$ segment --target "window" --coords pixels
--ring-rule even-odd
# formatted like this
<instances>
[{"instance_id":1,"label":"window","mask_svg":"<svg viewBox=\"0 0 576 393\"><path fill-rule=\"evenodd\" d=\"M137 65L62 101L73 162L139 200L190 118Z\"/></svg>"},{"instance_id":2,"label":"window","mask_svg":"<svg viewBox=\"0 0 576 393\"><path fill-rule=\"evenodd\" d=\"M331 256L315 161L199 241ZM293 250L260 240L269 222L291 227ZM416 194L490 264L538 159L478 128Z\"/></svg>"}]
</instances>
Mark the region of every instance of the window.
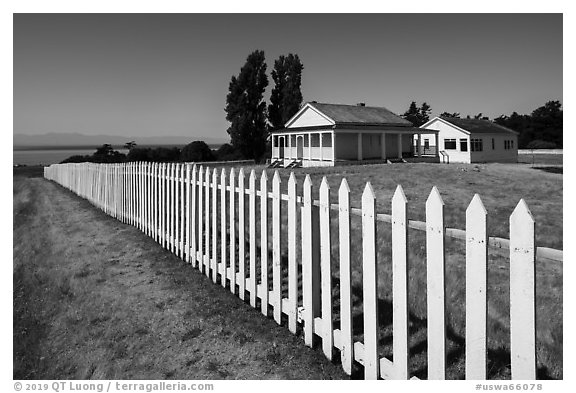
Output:
<instances>
[{"instance_id":1,"label":"window","mask_svg":"<svg viewBox=\"0 0 576 393\"><path fill-rule=\"evenodd\" d=\"M444 148L447 150L456 150L456 139L444 139Z\"/></svg>"},{"instance_id":2,"label":"window","mask_svg":"<svg viewBox=\"0 0 576 393\"><path fill-rule=\"evenodd\" d=\"M495 148L495 140L496 139L492 138L492 150L496 149Z\"/></svg>"},{"instance_id":3,"label":"window","mask_svg":"<svg viewBox=\"0 0 576 393\"><path fill-rule=\"evenodd\" d=\"M273 145L274 147L278 147L279 146L278 143L278 136L273 136Z\"/></svg>"},{"instance_id":4,"label":"window","mask_svg":"<svg viewBox=\"0 0 576 393\"><path fill-rule=\"evenodd\" d=\"M329 133L323 133L321 134L322 138L322 146L325 147L331 147L332 145L332 135Z\"/></svg>"},{"instance_id":5,"label":"window","mask_svg":"<svg viewBox=\"0 0 576 393\"><path fill-rule=\"evenodd\" d=\"M471 139L471 150L472 152L476 152L483 151L483 140L481 139Z\"/></svg>"},{"instance_id":6,"label":"window","mask_svg":"<svg viewBox=\"0 0 576 393\"><path fill-rule=\"evenodd\" d=\"M424 149L427 150L429 149L429 139L424 139Z\"/></svg>"},{"instance_id":7,"label":"window","mask_svg":"<svg viewBox=\"0 0 576 393\"><path fill-rule=\"evenodd\" d=\"M463 152L467 152L468 150L468 148L467 139L460 139L460 150Z\"/></svg>"},{"instance_id":8,"label":"window","mask_svg":"<svg viewBox=\"0 0 576 393\"><path fill-rule=\"evenodd\" d=\"M505 140L504 142L504 146L505 150L508 150L513 149L513 142L515 141L511 140Z\"/></svg>"},{"instance_id":9,"label":"window","mask_svg":"<svg viewBox=\"0 0 576 393\"><path fill-rule=\"evenodd\" d=\"M510 142L511 149L515 148L514 147L514 142L512 139Z\"/></svg>"},{"instance_id":10,"label":"window","mask_svg":"<svg viewBox=\"0 0 576 393\"><path fill-rule=\"evenodd\" d=\"M320 146L320 142L319 135L318 133L312 133L311 136L311 147L318 147Z\"/></svg>"}]
</instances>

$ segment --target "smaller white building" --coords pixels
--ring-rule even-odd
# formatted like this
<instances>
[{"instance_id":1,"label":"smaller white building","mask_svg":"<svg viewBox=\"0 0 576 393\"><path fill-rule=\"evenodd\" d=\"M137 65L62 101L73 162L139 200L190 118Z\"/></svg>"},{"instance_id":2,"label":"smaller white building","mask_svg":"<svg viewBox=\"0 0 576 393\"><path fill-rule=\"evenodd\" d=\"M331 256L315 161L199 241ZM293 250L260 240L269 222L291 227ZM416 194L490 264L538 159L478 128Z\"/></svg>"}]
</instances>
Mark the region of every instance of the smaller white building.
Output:
<instances>
[{"instance_id":1,"label":"smaller white building","mask_svg":"<svg viewBox=\"0 0 576 393\"><path fill-rule=\"evenodd\" d=\"M438 149L441 162L450 163L472 163L495 162L517 162L518 154L518 133L488 120L435 117L420 127L424 129L433 129L439 131L437 139L424 137L420 141L421 150L425 153L430 150L436 150L436 139L440 145ZM415 137L414 142L417 147L419 142Z\"/></svg>"}]
</instances>

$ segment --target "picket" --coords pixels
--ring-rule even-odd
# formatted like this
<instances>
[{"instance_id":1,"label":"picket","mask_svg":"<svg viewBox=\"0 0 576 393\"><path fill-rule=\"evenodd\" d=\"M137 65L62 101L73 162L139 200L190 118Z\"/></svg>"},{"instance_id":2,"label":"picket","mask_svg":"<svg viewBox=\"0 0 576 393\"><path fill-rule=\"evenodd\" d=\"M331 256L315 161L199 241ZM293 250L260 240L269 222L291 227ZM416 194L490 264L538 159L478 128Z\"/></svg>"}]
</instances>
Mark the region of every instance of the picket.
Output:
<instances>
[{"instance_id":1,"label":"picket","mask_svg":"<svg viewBox=\"0 0 576 393\"><path fill-rule=\"evenodd\" d=\"M189 185L190 195L189 201L190 205L189 207L190 209L189 217L190 221L187 227L188 232L187 237L189 244L188 249L189 257L189 261L192 265L192 267L196 268L197 236L197 168L196 164L193 163L191 173L191 181Z\"/></svg>"},{"instance_id":2,"label":"picket","mask_svg":"<svg viewBox=\"0 0 576 393\"><path fill-rule=\"evenodd\" d=\"M173 236L172 226L173 216L172 206L173 204L173 197L172 199L173 191L172 172L173 164L169 163L167 166L166 183L167 181L166 192L166 230L166 248L172 252Z\"/></svg>"},{"instance_id":3,"label":"picket","mask_svg":"<svg viewBox=\"0 0 576 393\"><path fill-rule=\"evenodd\" d=\"M248 289L250 293L250 303L252 307L256 308L257 290L256 265L256 175L254 170L251 170L249 181L249 227L250 261L248 285Z\"/></svg>"},{"instance_id":4,"label":"picket","mask_svg":"<svg viewBox=\"0 0 576 393\"><path fill-rule=\"evenodd\" d=\"M212 173L212 215L211 213L212 222L211 226L212 230L212 253L210 258L211 264L212 276L212 280L215 284L217 282L218 272L218 261L217 257L218 249L218 228L217 224L218 216L218 177L217 170L213 168Z\"/></svg>"},{"instance_id":5,"label":"picket","mask_svg":"<svg viewBox=\"0 0 576 393\"><path fill-rule=\"evenodd\" d=\"M269 299L268 284L268 198L267 175L265 170L263 170L260 181L260 234L261 238L260 243L260 267L261 271L260 285L261 311L264 316L268 314Z\"/></svg>"},{"instance_id":6,"label":"picket","mask_svg":"<svg viewBox=\"0 0 576 393\"><path fill-rule=\"evenodd\" d=\"M465 373L466 379L479 380L486 379L487 365L486 361L487 341L487 261L488 257L487 212L479 195L475 194L466 211L466 304L466 318Z\"/></svg>"},{"instance_id":7,"label":"picket","mask_svg":"<svg viewBox=\"0 0 576 393\"><path fill-rule=\"evenodd\" d=\"M282 296L281 285L282 281L281 274L281 196L280 189L281 183L278 171L276 170L273 177L272 184L272 237L272 249L273 287L271 301L273 308L274 318L277 323L281 325L282 307Z\"/></svg>"},{"instance_id":8,"label":"picket","mask_svg":"<svg viewBox=\"0 0 576 393\"><path fill-rule=\"evenodd\" d=\"M445 350L446 345L445 322L445 256L444 233L444 203L437 188L434 186L426 202L426 250L427 272L427 299L428 349L427 353L428 359L428 379L436 379L441 380L445 379L445 361L446 357Z\"/></svg>"},{"instance_id":9,"label":"picket","mask_svg":"<svg viewBox=\"0 0 576 393\"><path fill-rule=\"evenodd\" d=\"M211 217L210 214L210 168L206 167L204 183L204 212L205 226L204 230L205 240L205 248L203 254L202 254L204 266L204 273L208 278L210 274L210 233L211 235L210 228Z\"/></svg>"},{"instance_id":10,"label":"picket","mask_svg":"<svg viewBox=\"0 0 576 393\"><path fill-rule=\"evenodd\" d=\"M184 260L186 259L185 252L185 233L187 212L186 209L187 205L188 205L186 197L186 172L187 164L181 164L180 167L180 230L179 249L179 253L180 259Z\"/></svg>"},{"instance_id":11,"label":"picket","mask_svg":"<svg viewBox=\"0 0 576 393\"><path fill-rule=\"evenodd\" d=\"M408 280L408 225L407 206L408 202L402 187L398 185L392 199L392 250L393 308L392 312L393 318L393 343L394 379L406 380L409 376L408 353L409 355L409 339Z\"/></svg>"},{"instance_id":12,"label":"picket","mask_svg":"<svg viewBox=\"0 0 576 393\"><path fill-rule=\"evenodd\" d=\"M203 273L204 262L203 261L204 250L203 237L203 228L204 200L203 191L204 171L204 167L200 166L198 173L198 177L196 185L198 192L198 209L197 207L198 217L197 221L198 231L197 235L198 243L198 248L194 256L195 259L198 264L198 268L201 273Z\"/></svg>"},{"instance_id":13,"label":"picket","mask_svg":"<svg viewBox=\"0 0 576 393\"><path fill-rule=\"evenodd\" d=\"M56 182L86 199L117 220L134 226L185 261L216 282L220 274L220 284L244 299L248 290L250 305L255 308L260 297L260 312L268 316L268 307L272 305L274 320L280 325L283 315L287 315L289 331L298 333L298 321L303 321L304 344L312 347L320 337L325 357L332 359L335 349L339 349L342 366L346 374L352 374L355 362L364 366L365 378L409 379L409 229L424 230L426 235L427 333L427 378L443 380L446 376L445 236L465 240L466 323L465 328L465 379L487 379L487 289L488 247L493 244L508 248L510 253L510 343L512 379L536 379L536 290L535 265L538 252L535 242L535 222L524 200L520 200L510 218L510 240L489 238L487 232L488 215L479 195L475 195L466 209L466 231L451 229L449 236L444 224L444 203L437 188L433 187L426 203L426 222L408 221L408 201L400 184L393 195L391 214L376 214L376 198L370 182L365 185L361 200L361 208L351 208L349 183L342 178L335 205L330 202L330 187L325 176L318 189L320 200L312 200L313 188L310 176L306 176L299 196L295 174L290 172L286 194L282 194L280 172L275 170L270 193L266 170L262 171L257 191L255 170L251 170L246 190L244 169L226 171L193 164L135 162L123 164L58 164L43 169L45 178ZM388 223L391 229L392 275L392 361L378 355L379 336L378 301L377 221ZM363 342L353 342L351 234L351 215L361 216ZM331 210L338 211L338 274L332 270L332 229ZM339 293L339 326L334 330L332 274L337 274ZM287 237L287 273L282 270L283 236ZM299 247L301 251L302 275L302 307L299 306ZM269 292L268 253L272 255L272 290ZM562 250L543 250L543 254L562 259ZM287 298L282 298L283 273L287 275ZM287 216L287 226L282 225L283 216ZM259 249L260 271L258 275L258 245ZM268 242L271 224L271 248Z\"/></svg>"},{"instance_id":14,"label":"picket","mask_svg":"<svg viewBox=\"0 0 576 393\"><path fill-rule=\"evenodd\" d=\"M226 275L230 280L230 290L234 295L236 288L236 232L235 197L236 193L235 186L235 173L234 168L231 168L229 178L229 259L230 269L229 267L230 274L226 273Z\"/></svg>"},{"instance_id":15,"label":"picket","mask_svg":"<svg viewBox=\"0 0 576 393\"><path fill-rule=\"evenodd\" d=\"M288 316L288 329L295 335L297 328L298 291L298 273L296 240L297 232L297 210L296 181L293 171L290 175L288 183L288 205L287 209L288 215L288 307L282 309Z\"/></svg>"},{"instance_id":16,"label":"picket","mask_svg":"<svg viewBox=\"0 0 576 393\"><path fill-rule=\"evenodd\" d=\"M321 313L322 327L322 345L324 354L328 359L332 360L333 344L334 344L333 333L332 308L332 283L330 223L330 188L326 178L323 176L320 187L319 212L320 234L320 260L321 282L321 304L322 309Z\"/></svg>"},{"instance_id":17,"label":"picket","mask_svg":"<svg viewBox=\"0 0 576 393\"><path fill-rule=\"evenodd\" d=\"M363 291L363 310L364 332L364 357L365 379L377 379L379 376L379 367L380 363L378 353L378 343L379 339L378 324L378 297L377 293L378 285L378 278L376 254L376 234L375 195L371 184L368 182L365 187L362 197L362 241Z\"/></svg>"},{"instance_id":18,"label":"picket","mask_svg":"<svg viewBox=\"0 0 576 393\"><path fill-rule=\"evenodd\" d=\"M354 358L353 347L352 313L351 284L350 234L350 191L347 180L343 178L338 192L339 218L339 259L340 281L340 332L341 354L341 360L344 371L350 376L352 373L352 367Z\"/></svg>"},{"instance_id":19,"label":"picket","mask_svg":"<svg viewBox=\"0 0 576 393\"><path fill-rule=\"evenodd\" d=\"M532 380L536 378L536 321L535 314L536 310L535 295L536 286L535 275L535 222L526 202L522 198L510 217L510 301L511 369L512 379Z\"/></svg>"},{"instance_id":20,"label":"picket","mask_svg":"<svg viewBox=\"0 0 576 393\"><path fill-rule=\"evenodd\" d=\"M187 263L191 263L190 253L191 245L190 235L191 217L191 187L191 166L187 163L185 171L185 199L186 203L185 212L185 223L184 221L185 229L185 241L184 248L185 260Z\"/></svg>"},{"instance_id":21,"label":"picket","mask_svg":"<svg viewBox=\"0 0 576 393\"><path fill-rule=\"evenodd\" d=\"M221 283L222 287L226 287L227 281L227 230L226 221L227 223L226 214L228 210L226 203L226 172L224 168L222 168L220 179L220 213L219 215L221 224L220 245L221 246L220 253L220 266L219 270L221 275Z\"/></svg>"}]
</instances>

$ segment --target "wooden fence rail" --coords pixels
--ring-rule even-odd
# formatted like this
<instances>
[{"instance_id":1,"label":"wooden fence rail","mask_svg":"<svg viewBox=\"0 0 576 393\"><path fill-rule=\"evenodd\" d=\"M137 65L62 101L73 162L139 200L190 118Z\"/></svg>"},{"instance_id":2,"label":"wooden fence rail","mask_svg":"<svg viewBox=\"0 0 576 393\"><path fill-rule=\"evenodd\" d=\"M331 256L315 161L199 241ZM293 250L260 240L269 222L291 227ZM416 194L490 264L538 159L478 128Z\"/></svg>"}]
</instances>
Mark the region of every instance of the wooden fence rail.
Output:
<instances>
[{"instance_id":1,"label":"wooden fence rail","mask_svg":"<svg viewBox=\"0 0 576 393\"><path fill-rule=\"evenodd\" d=\"M513 379L536 379L536 341L535 264L537 259L562 260L563 251L535 247L535 222L524 200L520 201L510 218L510 240L486 236L487 214L480 197L476 194L466 210L466 230L446 228L444 224L444 204L439 191L434 187L426 203L426 222L407 220L408 202L400 185L392 198L391 214L377 214L375 193L368 182L361 198L361 208L351 208L349 183L343 178L337 193L338 204L330 203L331 189L324 177L319 187L319 200L312 200L313 184L307 175L297 196L297 178L290 173L286 194L281 193L281 177L275 171L270 188L266 170L257 180L255 170L251 171L247 179L243 169L218 169L190 164L142 163L110 164L81 163L52 165L44 170L44 177L56 182L89 201L111 216L136 227L195 268L244 300L247 292L250 305L281 324L285 316L288 329L293 333L302 328L305 344L311 347L318 340L326 357L331 360L338 349L344 371L350 375L356 363L364 366L365 379L409 379L409 307L408 302L409 228L424 231L426 235L427 322L428 379L444 379L446 375L446 330L445 239L449 237L466 240L466 329L465 362L467 379L487 379L487 263L489 246L510 250L510 295L511 375ZM392 236L392 360L380 356L378 296L377 222L390 223ZM351 216L361 216L363 341L354 341L352 317ZM283 268L282 239L287 239L287 267ZM338 243L338 258L335 262L331 249L335 238ZM339 297L333 299L334 279L339 282ZM337 299L339 324L336 329L334 303ZM337 222L338 229L333 235L331 221Z\"/></svg>"}]
</instances>

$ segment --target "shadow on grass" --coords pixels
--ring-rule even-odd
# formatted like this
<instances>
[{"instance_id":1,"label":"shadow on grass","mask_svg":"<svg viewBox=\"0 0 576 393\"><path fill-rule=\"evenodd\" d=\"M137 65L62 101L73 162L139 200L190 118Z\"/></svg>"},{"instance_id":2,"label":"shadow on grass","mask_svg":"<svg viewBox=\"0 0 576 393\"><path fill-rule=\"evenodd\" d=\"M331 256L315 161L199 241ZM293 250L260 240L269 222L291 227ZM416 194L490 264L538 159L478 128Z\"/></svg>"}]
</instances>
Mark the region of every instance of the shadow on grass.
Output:
<instances>
[{"instance_id":1,"label":"shadow on grass","mask_svg":"<svg viewBox=\"0 0 576 393\"><path fill-rule=\"evenodd\" d=\"M533 167L533 169L535 169L550 173L559 174L563 174L563 167L561 166L548 166L546 167Z\"/></svg>"}]
</instances>

